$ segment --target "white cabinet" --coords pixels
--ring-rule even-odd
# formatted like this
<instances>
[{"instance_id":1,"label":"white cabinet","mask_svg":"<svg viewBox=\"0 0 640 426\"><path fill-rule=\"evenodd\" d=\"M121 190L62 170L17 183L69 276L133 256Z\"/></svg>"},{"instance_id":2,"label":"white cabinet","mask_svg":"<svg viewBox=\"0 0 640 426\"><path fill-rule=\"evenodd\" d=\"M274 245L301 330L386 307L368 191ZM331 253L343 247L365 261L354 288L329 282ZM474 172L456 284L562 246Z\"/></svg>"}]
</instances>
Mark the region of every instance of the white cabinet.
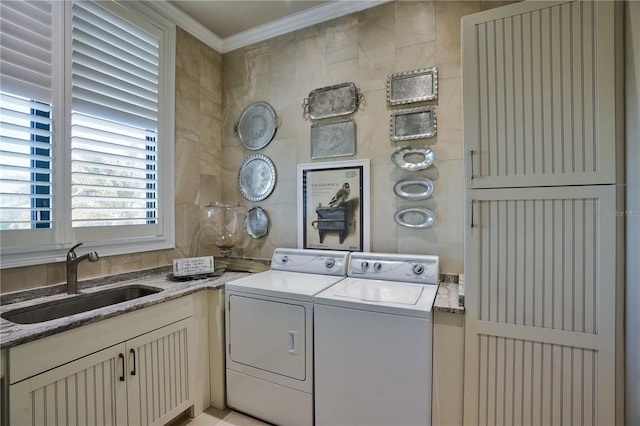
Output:
<instances>
[{"instance_id":1,"label":"white cabinet","mask_svg":"<svg viewBox=\"0 0 640 426\"><path fill-rule=\"evenodd\" d=\"M10 424L22 425L63 424L147 425L164 424L191 406L193 402L190 386L193 382L195 364L189 350L192 345L194 324L189 311L190 298L186 298L147 308L9 349L11 375L10 396ZM67 355L67 359L60 359L56 353L62 348ZM96 342L102 342L102 349L95 351ZM53 365L48 357L49 352L54 359Z\"/></svg>"},{"instance_id":2,"label":"white cabinet","mask_svg":"<svg viewBox=\"0 0 640 426\"><path fill-rule=\"evenodd\" d=\"M466 153L465 264L466 295L464 393L464 424L621 424L623 392L623 322L623 223L616 213L624 210L622 191L623 158L621 48L622 5L616 2L578 1L539 2L525 1L462 18L464 139Z\"/></svg>"},{"instance_id":3,"label":"white cabinet","mask_svg":"<svg viewBox=\"0 0 640 426\"><path fill-rule=\"evenodd\" d=\"M532 2L519 3L468 16L463 19L462 56L463 60L464 136L467 188L486 188L536 186L614 184L621 177L624 162L619 121L624 115L623 107L615 98L621 92L620 55L615 55L620 48L621 22L617 22L613 2L582 1Z\"/></svg>"}]
</instances>

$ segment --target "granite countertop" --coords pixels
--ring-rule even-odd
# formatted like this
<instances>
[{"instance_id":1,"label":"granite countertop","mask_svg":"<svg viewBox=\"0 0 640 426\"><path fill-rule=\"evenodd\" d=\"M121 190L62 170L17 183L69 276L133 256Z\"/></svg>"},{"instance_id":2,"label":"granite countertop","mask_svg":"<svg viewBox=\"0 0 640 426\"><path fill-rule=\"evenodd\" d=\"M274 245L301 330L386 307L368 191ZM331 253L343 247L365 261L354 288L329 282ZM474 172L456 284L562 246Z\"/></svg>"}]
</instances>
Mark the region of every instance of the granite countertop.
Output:
<instances>
[{"instance_id":1,"label":"granite countertop","mask_svg":"<svg viewBox=\"0 0 640 426\"><path fill-rule=\"evenodd\" d=\"M244 272L224 272L222 276L182 281L175 281L170 278L171 267L163 267L78 282L79 294L85 294L133 285L161 288L161 292L125 302L36 324L16 324L0 317L0 348L5 349L105 319L181 297L206 289L216 289L222 287L227 282L248 275ZM66 284L50 286L4 294L0 296L0 314L13 310L27 307L45 302L61 300L77 296L66 294ZM459 286L457 274L442 274L433 308L434 312L464 313L464 306L459 303L459 287L464 285L462 279Z\"/></svg>"},{"instance_id":2,"label":"granite countertop","mask_svg":"<svg viewBox=\"0 0 640 426\"><path fill-rule=\"evenodd\" d=\"M180 281L175 281L168 278L172 267L164 267L84 281L78 283L79 294L89 294L93 292L134 285L161 288L163 291L140 298L93 310L57 319L35 324L16 324L0 317L0 348L5 349L88 324L181 297L206 289L214 289L222 287L225 282L248 275L242 272L224 272L221 276L199 279ZM66 285L61 284L5 294L0 297L0 314L16 309L27 307L48 301L60 300L77 296L66 294Z\"/></svg>"},{"instance_id":3,"label":"granite countertop","mask_svg":"<svg viewBox=\"0 0 640 426\"><path fill-rule=\"evenodd\" d=\"M446 312L463 314L465 310L463 298L464 292L464 280L463 275L458 276L457 274L442 274L441 279L434 303L433 310L435 312Z\"/></svg>"}]
</instances>

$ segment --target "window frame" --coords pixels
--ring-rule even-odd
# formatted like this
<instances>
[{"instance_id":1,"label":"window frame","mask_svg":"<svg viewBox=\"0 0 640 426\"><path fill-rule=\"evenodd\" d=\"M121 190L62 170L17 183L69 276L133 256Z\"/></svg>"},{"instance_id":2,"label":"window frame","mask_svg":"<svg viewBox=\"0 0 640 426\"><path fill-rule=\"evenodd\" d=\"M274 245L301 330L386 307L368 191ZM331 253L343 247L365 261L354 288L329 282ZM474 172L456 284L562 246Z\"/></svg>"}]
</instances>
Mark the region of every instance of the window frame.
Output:
<instances>
[{"instance_id":1,"label":"window frame","mask_svg":"<svg viewBox=\"0 0 640 426\"><path fill-rule=\"evenodd\" d=\"M114 234L115 227L73 228L71 224L71 50L71 2L54 2L52 16L53 22L53 65L52 86L53 94L52 111L53 128L52 161L52 184L54 193L51 207L54 220L52 229L39 229L0 231L1 244L0 251L0 269L58 262L64 260L67 251L75 242L83 242L84 249L99 250L100 255L106 256L175 248L174 172L175 98L175 60L176 28L175 24L142 2L109 2L109 8L122 16L141 19L158 28L164 35L160 41L161 58L159 67L158 96L158 171L158 212L159 232L153 236L130 237L124 226Z\"/></svg>"}]
</instances>

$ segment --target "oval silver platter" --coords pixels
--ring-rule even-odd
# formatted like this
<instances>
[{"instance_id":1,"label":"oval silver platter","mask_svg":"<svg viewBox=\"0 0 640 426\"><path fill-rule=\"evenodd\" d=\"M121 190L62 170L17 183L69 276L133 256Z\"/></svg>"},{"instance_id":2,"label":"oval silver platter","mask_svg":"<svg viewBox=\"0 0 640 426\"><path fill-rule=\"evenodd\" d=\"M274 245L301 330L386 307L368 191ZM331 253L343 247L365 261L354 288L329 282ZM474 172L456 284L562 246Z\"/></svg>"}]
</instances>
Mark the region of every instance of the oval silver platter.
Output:
<instances>
[{"instance_id":1,"label":"oval silver platter","mask_svg":"<svg viewBox=\"0 0 640 426\"><path fill-rule=\"evenodd\" d=\"M424 146L412 147L414 146L405 146L397 149L391 156L391 160L399 167L405 170L413 171L425 169L431 166L437 159L437 155L430 147Z\"/></svg>"},{"instance_id":2,"label":"oval silver platter","mask_svg":"<svg viewBox=\"0 0 640 426\"><path fill-rule=\"evenodd\" d=\"M419 207L415 207L398 210L393 217L397 224L410 228L425 228L429 227L434 223L435 217L432 211L428 209Z\"/></svg>"},{"instance_id":3,"label":"oval silver platter","mask_svg":"<svg viewBox=\"0 0 640 426\"><path fill-rule=\"evenodd\" d=\"M417 177L415 178L404 179L397 182L394 186L394 191L396 195L405 199L416 200L420 200L425 199L431 196L434 190L434 184L429 178L423 177Z\"/></svg>"},{"instance_id":4,"label":"oval silver platter","mask_svg":"<svg viewBox=\"0 0 640 426\"><path fill-rule=\"evenodd\" d=\"M245 221L245 224L248 234L255 239L258 239L268 234L268 230L269 222L268 217L265 211L260 207L254 207L248 211Z\"/></svg>"},{"instance_id":5,"label":"oval silver platter","mask_svg":"<svg viewBox=\"0 0 640 426\"><path fill-rule=\"evenodd\" d=\"M234 126L234 131L240 140L241 144L248 150L258 150L266 146L271 141L275 134L277 127L277 117L272 107L265 102L255 102L246 107L240 116L239 120Z\"/></svg>"},{"instance_id":6,"label":"oval silver platter","mask_svg":"<svg viewBox=\"0 0 640 426\"><path fill-rule=\"evenodd\" d=\"M261 201L268 197L274 189L276 180L276 171L272 161L267 157L261 154L256 154L245 158L240 168L238 178L239 188L241 193L247 200L254 201Z\"/></svg>"}]
</instances>

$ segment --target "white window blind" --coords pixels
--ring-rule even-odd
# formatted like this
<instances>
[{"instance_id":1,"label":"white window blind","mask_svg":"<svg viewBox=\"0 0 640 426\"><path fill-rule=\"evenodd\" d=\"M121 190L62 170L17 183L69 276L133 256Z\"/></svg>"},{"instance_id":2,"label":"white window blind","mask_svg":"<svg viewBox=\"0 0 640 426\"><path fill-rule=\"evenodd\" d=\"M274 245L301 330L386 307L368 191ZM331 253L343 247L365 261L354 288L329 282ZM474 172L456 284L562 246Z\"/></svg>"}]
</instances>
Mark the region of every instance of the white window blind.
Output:
<instances>
[{"instance_id":1,"label":"white window blind","mask_svg":"<svg viewBox=\"0 0 640 426\"><path fill-rule=\"evenodd\" d=\"M159 83L159 35L142 22L138 23L130 17L126 19L96 3L88 2L74 2L72 12L72 147L72 227L156 224L158 219L157 196L159 188L157 172L158 87Z\"/></svg>"},{"instance_id":2,"label":"white window blind","mask_svg":"<svg viewBox=\"0 0 640 426\"><path fill-rule=\"evenodd\" d=\"M52 107L52 3L48 1L23 2L19 1L0 2L0 186L0 230L20 230L52 227Z\"/></svg>"}]
</instances>

